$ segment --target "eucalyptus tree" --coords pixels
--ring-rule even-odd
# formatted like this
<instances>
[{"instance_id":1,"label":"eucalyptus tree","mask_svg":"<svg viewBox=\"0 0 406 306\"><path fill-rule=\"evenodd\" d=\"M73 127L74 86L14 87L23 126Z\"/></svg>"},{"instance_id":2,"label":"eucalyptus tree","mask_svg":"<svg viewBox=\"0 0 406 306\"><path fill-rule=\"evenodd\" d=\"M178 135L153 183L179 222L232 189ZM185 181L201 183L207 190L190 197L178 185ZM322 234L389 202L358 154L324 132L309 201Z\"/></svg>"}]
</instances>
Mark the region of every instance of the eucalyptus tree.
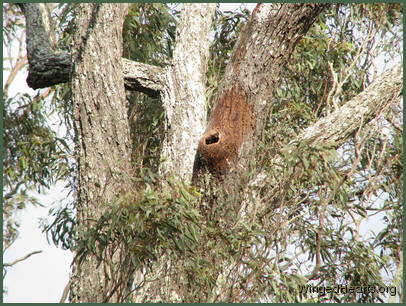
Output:
<instances>
[{"instance_id":1,"label":"eucalyptus tree","mask_svg":"<svg viewBox=\"0 0 406 306\"><path fill-rule=\"evenodd\" d=\"M354 286L398 286L401 267L401 162L399 104L402 88L402 64L371 78L368 72L377 57L384 51L398 54L401 43L401 5L379 5L279 4L257 4L250 17L243 13L220 15L214 4L184 4L180 13L169 14L165 5L76 4L71 12L73 17L65 33L69 32L70 49L60 50L51 44L48 23L38 4L20 4L26 18L29 75L27 81L32 88L41 88L67 82L72 90L71 105L75 134L76 182L75 217L68 220L60 213L49 229L57 243L62 243L76 253L71 281L68 285L71 302L175 302L320 301L373 301L384 296L367 294L334 296L300 294L300 288L308 284L325 286L344 283ZM360 235L360 225L371 213L381 212L389 222L385 229L369 238ZM380 272L385 267L395 274L385 283ZM156 21L160 14L164 16L162 24ZM384 193L385 199L377 200Z\"/></svg>"}]
</instances>

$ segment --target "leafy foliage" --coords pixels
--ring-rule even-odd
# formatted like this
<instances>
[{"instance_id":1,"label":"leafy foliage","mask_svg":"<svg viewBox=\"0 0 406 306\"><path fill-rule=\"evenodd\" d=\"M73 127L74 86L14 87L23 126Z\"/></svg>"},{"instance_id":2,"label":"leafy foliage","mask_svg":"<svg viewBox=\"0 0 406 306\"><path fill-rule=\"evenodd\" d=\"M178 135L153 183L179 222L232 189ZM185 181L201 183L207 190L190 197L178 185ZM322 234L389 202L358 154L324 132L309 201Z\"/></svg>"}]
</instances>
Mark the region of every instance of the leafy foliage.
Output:
<instances>
[{"instance_id":1,"label":"leafy foliage","mask_svg":"<svg viewBox=\"0 0 406 306\"><path fill-rule=\"evenodd\" d=\"M133 139L133 161L137 168L133 190L109 202L99 204L107 207L101 218L92 221L93 226L84 228L76 223L74 206L65 206L53 211L54 221L44 226L54 243L75 251L77 262L84 262L89 255L97 258L100 264L106 264L114 256L121 256L120 266L110 268L122 274L122 284L134 282L132 290L136 291L146 285L156 268L154 264L164 258L178 275L171 274L173 282L183 285L183 300L205 302L369 302L384 301L389 297L381 294L349 294L337 295L303 294L304 286L333 286L339 284L354 286L400 286L402 281L396 274L402 265L402 209L403 197L402 128L401 107L390 109L369 123L362 124L357 132L343 145L325 144L314 146L304 142L291 143L302 130L339 107L366 88L376 75L374 59L401 56L402 38L402 6L397 4L336 5L319 19L297 46L285 71L269 112L269 120L260 143L252 172L246 174L247 180L265 172L268 184L243 186L235 193L208 183L203 194L183 183L157 176L163 131L162 123L163 109L159 99L152 99L137 93L128 94L129 110ZM44 189L57 180L67 178L73 166L68 158L69 146L46 125L45 102L22 95L5 100L5 181L10 191L25 186L22 195L33 186ZM163 67L171 61L178 10L166 4L133 3L124 25L124 57ZM248 17L248 11L224 12L216 10L207 76L207 95L210 108L236 40ZM69 88L60 86L55 89L52 106L70 126L72 118ZM59 45L67 51L72 30L70 22L72 5L61 6ZM265 203L265 209L244 217L241 212L243 207ZM376 231L364 232L365 225L378 224ZM144 271L142 278L134 280L135 271Z\"/></svg>"},{"instance_id":2,"label":"leafy foliage","mask_svg":"<svg viewBox=\"0 0 406 306\"><path fill-rule=\"evenodd\" d=\"M187 283L189 290L188 296L195 300L205 300L207 292L215 290L217 276L221 271L221 265L217 266L212 264L227 261L233 258L237 259L247 247L253 246L258 242L257 231L252 227L245 224L236 223L231 229L224 218L219 218L221 209L219 206L219 215L210 211L211 217L207 218L208 210L201 207L207 205L195 188L175 180L167 180L162 185L162 178L149 171L138 181L135 189L111 202L102 204L107 208L105 213L98 220L94 220L94 226L85 228L75 227L76 243L73 248L76 252L76 260L80 263L88 256L94 256L103 264L121 251L123 257L116 271L129 271L123 283L133 278L134 271L141 270L146 271L144 278L134 285L135 289L142 287L149 274L153 269L153 264L162 257L169 256L173 265L188 278L179 281Z\"/></svg>"},{"instance_id":3,"label":"leafy foliage","mask_svg":"<svg viewBox=\"0 0 406 306\"><path fill-rule=\"evenodd\" d=\"M42 186L47 188L57 180L65 177L68 170L66 160L67 157L65 152L67 145L64 140L57 137L47 124L43 110L42 101L39 99L33 99L28 95L19 95L21 96L5 100L4 126L5 136L4 140L6 149L5 162L6 186L10 186L19 182L27 183L31 182L37 185L40 190Z\"/></svg>"},{"instance_id":4,"label":"leafy foliage","mask_svg":"<svg viewBox=\"0 0 406 306\"><path fill-rule=\"evenodd\" d=\"M68 119L71 113L65 114L55 89L63 86L57 86L51 89L38 91L35 96L22 93L15 94L15 77L25 70L27 62L23 47L25 37L23 29L24 24L20 10L15 4L6 4L2 7L5 18L3 29L6 34L3 45L7 51L3 59L4 70L8 72L7 80L3 85L3 125L4 131L3 172L3 238L4 252L11 246L18 237L20 224L20 213L30 205L43 206L34 196L35 191L42 193L59 181L63 181L71 177L72 169L72 162L69 138L60 137L51 121L55 121L55 114Z\"/></svg>"},{"instance_id":5,"label":"leafy foliage","mask_svg":"<svg viewBox=\"0 0 406 306\"><path fill-rule=\"evenodd\" d=\"M392 42L399 41L399 8L395 5L379 6L388 16L380 18L371 12L373 5L338 5L327 14L322 16L298 45L284 74L270 111L269 121L258 149L258 158L253 162L259 171L266 171L270 184L254 186L236 193L218 189L209 182L202 195L182 183L166 182L152 174L144 176L146 169L157 170L161 130L159 124L162 111L158 100L139 98L133 103L138 125L134 129L140 140L135 142L140 168L141 185L126 195L106 204L109 209L90 229L76 228L75 245L79 261L91 255L105 263L118 249L125 250L121 269L128 269L127 280L131 279L134 270L148 271L134 286L134 291L144 286L154 269L153 263L164 257L180 275L171 275L174 281L185 285L184 300L202 301L259 302L366 302L383 301L389 296L380 294L345 294L341 295L303 294L305 286L334 286L341 283L350 286L381 286L400 285L395 275L401 259L402 215L402 137L390 118L399 116L396 111L387 113L368 124L360 125L360 131L338 148L333 144L314 146L303 142L295 143L290 142L299 132L364 90L371 83L372 58L389 51L387 41L381 44L377 37L387 37L389 21L393 24ZM247 13L216 13L215 31L208 71L208 98L214 96L238 34L247 18ZM361 224L380 215L385 225L379 233L363 234ZM266 210L255 212L252 216L241 218L241 204L258 202L266 203ZM160 53L158 43L153 42L144 54L157 64L157 59L169 58L170 52ZM130 49L138 60L142 60L134 44ZM56 242L71 236L56 235ZM258 173L253 170L247 177L254 177ZM140 37L143 47L149 41ZM398 45L394 44L390 52L396 52ZM171 37L154 32L157 37ZM145 22L145 27L157 24Z\"/></svg>"},{"instance_id":6,"label":"leafy foliage","mask_svg":"<svg viewBox=\"0 0 406 306\"><path fill-rule=\"evenodd\" d=\"M29 194L35 187L39 193L54 184L57 180L62 180L68 177L70 170L67 153L69 149L67 143L56 135L47 123L42 97L32 98L28 95L23 94L12 98L6 98L4 102L4 142L5 148L3 185L5 189L4 200L4 207L5 219L8 228L4 235L9 246L17 236L18 222L16 218L17 212L25 208L27 203L40 204Z\"/></svg>"},{"instance_id":7,"label":"leafy foliage","mask_svg":"<svg viewBox=\"0 0 406 306\"><path fill-rule=\"evenodd\" d=\"M217 6L212 26L214 33L214 38L212 43L210 46L210 57L208 62L206 92L208 104L208 113L210 114L219 85L221 78L225 71L226 66L232 54L232 51L237 40L239 33L247 21L250 14L249 10L243 8L236 11L221 11Z\"/></svg>"},{"instance_id":8,"label":"leafy foliage","mask_svg":"<svg viewBox=\"0 0 406 306\"><path fill-rule=\"evenodd\" d=\"M167 65L172 57L173 48L175 39L176 21L176 17L179 12L176 7L170 8L168 4L162 3L133 3L125 20L123 33L124 43L123 49L124 51L124 57L137 61L149 64L161 66Z\"/></svg>"},{"instance_id":9,"label":"leafy foliage","mask_svg":"<svg viewBox=\"0 0 406 306\"><path fill-rule=\"evenodd\" d=\"M198 193L192 188L182 184L173 182L174 188L155 189L150 183L156 179L152 176L140 192L134 191L122 196L109 203L105 203L109 209L100 219L96 220L95 226L89 229L84 229L76 247L79 262L88 252L101 259L107 254L108 247L112 245L123 244L130 258L128 260L138 267L156 259L167 250L171 250L180 254L193 251L200 239L200 232L198 225L202 221L196 206Z\"/></svg>"},{"instance_id":10,"label":"leafy foliage","mask_svg":"<svg viewBox=\"0 0 406 306\"><path fill-rule=\"evenodd\" d=\"M175 6L171 8L168 4L160 3L135 3L131 5L129 13L124 21L123 38L124 44L123 48L124 52L123 56L130 59L141 62L162 67L169 63L171 59L175 41L176 19L179 13ZM161 145L163 138L163 118L164 112L160 98L151 98L144 94L136 92L128 92L127 97L129 104L129 110L128 114L130 121L133 149L132 160L137 169L150 168L157 172L158 169Z\"/></svg>"},{"instance_id":11,"label":"leafy foliage","mask_svg":"<svg viewBox=\"0 0 406 306\"><path fill-rule=\"evenodd\" d=\"M272 220L262 227L271 229L282 228L282 224L287 224L290 230L277 230L274 243L269 242L268 248L278 248L277 253L289 269L310 277L306 284L326 286L343 283L355 286L362 285L375 285L379 286L396 284L394 273L399 265L398 258L402 253L401 248L402 226L396 221L396 229L387 222L389 216L402 214L402 192L401 153L401 135L395 125L388 124L387 119L394 115L391 110L369 124L363 124L348 142L339 147L326 147L308 148L306 143L292 144L291 140L296 138L302 130L364 90L371 83L371 77L375 76L372 58L382 57L388 50L388 39L392 42L391 54L398 54L402 35L400 6L394 5L377 5L382 13L381 18L371 12L376 6L372 5L338 5L329 14L321 15L319 20L299 43L284 74L281 87L277 91L272 105L263 143L259 146L257 166L268 171L276 185L271 188L264 186L260 190L263 201L272 207L266 212ZM364 295L320 296L316 294L310 301L321 301L362 302L382 301L383 296ZM398 247L396 252L392 253L389 241L383 242L386 246L378 246L377 241L388 233L389 227L396 236ZM364 227L373 223L381 223L382 232L363 234ZM279 299L275 290L271 290L268 301L284 301L287 297ZM388 22L392 22L392 31L388 33ZM309 268L308 261L313 262L313 271ZM283 169L278 165L287 165ZM281 214L280 220L275 220Z\"/></svg>"}]
</instances>

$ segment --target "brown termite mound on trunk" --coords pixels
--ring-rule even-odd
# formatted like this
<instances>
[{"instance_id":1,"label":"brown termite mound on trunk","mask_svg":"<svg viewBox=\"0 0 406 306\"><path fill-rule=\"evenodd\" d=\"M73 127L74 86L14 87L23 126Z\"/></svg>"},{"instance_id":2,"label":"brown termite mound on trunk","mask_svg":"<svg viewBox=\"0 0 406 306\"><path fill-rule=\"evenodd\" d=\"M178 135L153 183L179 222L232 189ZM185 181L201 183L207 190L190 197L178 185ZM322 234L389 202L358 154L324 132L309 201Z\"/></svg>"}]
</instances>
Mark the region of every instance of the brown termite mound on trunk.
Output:
<instances>
[{"instance_id":1,"label":"brown termite mound on trunk","mask_svg":"<svg viewBox=\"0 0 406 306\"><path fill-rule=\"evenodd\" d=\"M247 95L239 85L235 85L229 89L225 90L220 94L205 131L199 142L194 164L192 183L197 184L199 175L207 171L218 178L230 172L233 168L241 146L248 135L253 129L253 117L251 109L247 101Z\"/></svg>"}]
</instances>

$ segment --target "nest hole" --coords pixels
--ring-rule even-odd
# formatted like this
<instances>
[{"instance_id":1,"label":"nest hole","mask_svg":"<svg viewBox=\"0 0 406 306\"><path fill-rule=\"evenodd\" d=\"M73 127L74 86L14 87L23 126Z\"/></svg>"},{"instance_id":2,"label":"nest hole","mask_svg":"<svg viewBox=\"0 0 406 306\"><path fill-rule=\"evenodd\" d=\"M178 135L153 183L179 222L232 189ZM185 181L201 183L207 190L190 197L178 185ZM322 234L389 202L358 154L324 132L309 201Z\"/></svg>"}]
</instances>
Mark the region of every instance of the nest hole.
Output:
<instances>
[{"instance_id":1,"label":"nest hole","mask_svg":"<svg viewBox=\"0 0 406 306\"><path fill-rule=\"evenodd\" d=\"M216 134L213 134L205 138L205 141L206 145L214 144L215 143L219 142L219 133L214 133Z\"/></svg>"}]
</instances>

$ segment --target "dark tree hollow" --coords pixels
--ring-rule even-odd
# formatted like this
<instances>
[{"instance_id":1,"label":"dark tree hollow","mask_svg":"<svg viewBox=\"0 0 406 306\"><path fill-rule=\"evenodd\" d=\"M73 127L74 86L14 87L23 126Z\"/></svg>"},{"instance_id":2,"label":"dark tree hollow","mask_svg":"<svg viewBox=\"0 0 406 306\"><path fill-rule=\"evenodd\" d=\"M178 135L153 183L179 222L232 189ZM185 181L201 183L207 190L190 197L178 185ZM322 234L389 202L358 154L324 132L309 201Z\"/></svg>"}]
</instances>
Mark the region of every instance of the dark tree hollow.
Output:
<instances>
[{"instance_id":1,"label":"dark tree hollow","mask_svg":"<svg viewBox=\"0 0 406 306\"><path fill-rule=\"evenodd\" d=\"M216 176L220 176L228 173L237 157L239 149L243 142L253 129L253 115L250 107L247 101L247 96L242 87L235 85L229 89L225 90L220 94L217 102L205 131L199 142L194 164L193 174L193 183L202 171L207 171Z\"/></svg>"}]
</instances>

